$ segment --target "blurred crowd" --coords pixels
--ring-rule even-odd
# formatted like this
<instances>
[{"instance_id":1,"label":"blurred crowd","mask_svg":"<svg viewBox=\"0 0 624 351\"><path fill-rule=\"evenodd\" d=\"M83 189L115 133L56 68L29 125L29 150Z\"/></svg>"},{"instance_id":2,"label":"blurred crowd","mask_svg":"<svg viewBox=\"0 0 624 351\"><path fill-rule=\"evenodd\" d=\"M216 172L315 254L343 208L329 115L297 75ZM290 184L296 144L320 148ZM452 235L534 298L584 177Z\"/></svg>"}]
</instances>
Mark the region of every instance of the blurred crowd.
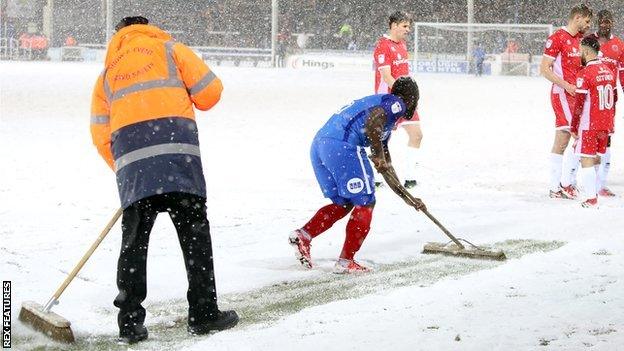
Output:
<instances>
[{"instance_id":1,"label":"blurred crowd","mask_svg":"<svg viewBox=\"0 0 624 351\"><path fill-rule=\"evenodd\" d=\"M416 22L467 22L467 0L391 0L385 1L361 0L355 1L319 0L279 0L279 36L280 50L289 51L302 49L369 50L373 48L378 37L386 31L388 14L399 9L412 13ZM113 18L117 19L129 15L145 15L153 23L170 32L179 40L193 46L245 47L270 48L271 16L271 0L195 0L177 1L155 0L128 0L124 1L114 1ZM70 35L79 43L103 44L106 39L104 1L87 2L77 0L53 1L52 21L53 33L50 46L62 46ZM563 25L570 7L578 2L569 0L474 0L474 21L480 23L538 23ZM0 7L2 18L2 36L14 35L17 39L23 34L42 33L44 19L36 18L24 19L6 18L5 11ZM596 11L605 8L611 9L618 19L624 12L624 1L593 0L589 5ZM33 0L42 7L49 3L45 0ZM615 33L620 33L623 23L616 23Z\"/></svg>"},{"instance_id":2,"label":"blurred crowd","mask_svg":"<svg viewBox=\"0 0 624 351\"><path fill-rule=\"evenodd\" d=\"M354 48L369 50L373 48L379 36L387 31L387 18L389 13L399 9L411 12L416 22L464 22L468 21L467 0L431 0L427 1L405 0L374 1L368 0L346 2L327 0L304 0L300 1L286 0L281 2L281 13L283 30L298 33L309 33L314 35L307 42L307 48L330 49L349 49L349 42ZM474 0L474 23L505 23L550 24L556 27L566 25L569 9L579 1L561 0ZM614 14L624 14L624 1L593 0L590 5L596 12L604 8L610 9ZM352 26L352 36L347 40L343 40L340 29L345 24ZM624 23L616 23L616 34L624 28ZM503 51L507 45L506 39L501 45Z\"/></svg>"}]
</instances>

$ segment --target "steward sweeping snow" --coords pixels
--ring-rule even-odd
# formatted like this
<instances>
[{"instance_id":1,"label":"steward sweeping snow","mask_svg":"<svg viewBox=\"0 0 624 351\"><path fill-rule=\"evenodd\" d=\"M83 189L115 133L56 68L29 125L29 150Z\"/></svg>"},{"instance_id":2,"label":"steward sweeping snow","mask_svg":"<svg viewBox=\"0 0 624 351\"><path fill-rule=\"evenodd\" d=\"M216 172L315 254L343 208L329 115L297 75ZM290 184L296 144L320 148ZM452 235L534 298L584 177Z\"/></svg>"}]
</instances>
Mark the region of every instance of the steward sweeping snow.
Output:
<instances>
[{"instance_id":1,"label":"steward sweeping snow","mask_svg":"<svg viewBox=\"0 0 624 351\"><path fill-rule=\"evenodd\" d=\"M91 130L93 141L102 157L115 172L123 211L122 224L123 235L117 275L119 293L114 302L119 309L118 319L120 340L131 343L146 339L148 333L144 326L145 310L141 304L146 296L146 263L149 235L158 212L168 212L177 231L185 262L189 285L187 295L189 304L188 331L192 334L201 334L233 327L239 321L235 311L218 311L209 225L206 213L206 189L200 154L197 126L195 122L193 106L201 110L208 110L220 100L222 83L204 62L185 45L175 42L170 35L154 26L148 25L148 20L142 17L126 17L119 23L109 45L104 68L95 85L92 102Z\"/></svg>"}]
</instances>

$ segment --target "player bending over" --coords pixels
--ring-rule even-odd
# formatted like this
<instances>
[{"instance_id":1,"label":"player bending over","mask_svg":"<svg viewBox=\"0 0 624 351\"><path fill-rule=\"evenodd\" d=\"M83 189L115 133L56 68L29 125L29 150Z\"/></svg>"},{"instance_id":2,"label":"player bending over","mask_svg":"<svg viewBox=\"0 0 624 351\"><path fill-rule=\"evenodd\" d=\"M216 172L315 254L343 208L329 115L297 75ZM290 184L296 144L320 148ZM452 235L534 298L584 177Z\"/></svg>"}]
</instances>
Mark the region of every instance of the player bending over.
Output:
<instances>
[{"instance_id":1,"label":"player bending over","mask_svg":"<svg viewBox=\"0 0 624 351\"><path fill-rule=\"evenodd\" d=\"M360 248L369 231L375 200L375 189L372 168L366 156L365 148L371 146L371 159L376 169L384 178L393 191L410 205L419 210L426 208L419 198L414 205L410 201L408 192L400 183L391 163L388 142L396 122L401 118L411 118L414 114L419 98L418 86L412 78L402 77L395 80L390 94L381 94L369 96L354 101L334 114L317 133L312 143L310 155L316 178L325 197L330 199L332 203L321 208L303 227L292 232L289 237L289 242L295 249L296 257L305 268L312 268L310 249L312 239L329 229L333 224L351 212L346 228L346 236L343 248L335 267L335 273L352 273L369 271L366 267L354 261L354 255Z\"/></svg>"}]
</instances>

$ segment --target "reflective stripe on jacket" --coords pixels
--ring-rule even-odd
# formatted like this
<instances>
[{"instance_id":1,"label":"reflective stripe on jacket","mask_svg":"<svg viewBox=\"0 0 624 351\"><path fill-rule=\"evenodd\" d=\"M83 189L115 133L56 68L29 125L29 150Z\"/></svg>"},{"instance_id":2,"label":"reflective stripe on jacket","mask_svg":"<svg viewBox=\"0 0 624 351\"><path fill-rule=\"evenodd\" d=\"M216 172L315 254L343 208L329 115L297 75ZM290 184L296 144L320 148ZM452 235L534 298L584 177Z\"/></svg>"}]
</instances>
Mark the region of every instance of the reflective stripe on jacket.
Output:
<instances>
[{"instance_id":1,"label":"reflective stripe on jacket","mask_svg":"<svg viewBox=\"0 0 624 351\"><path fill-rule=\"evenodd\" d=\"M206 197L206 193L193 106L201 110L208 110L218 102L223 88L221 82L203 61L186 46L175 42L167 33L151 25L132 25L122 29L113 36L108 48L104 70L96 82L92 98L91 119L91 131L93 142L104 159L116 173L121 203L124 208L136 201L152 195L173 192L184 192Z\"/></svg>"}]
</instances>

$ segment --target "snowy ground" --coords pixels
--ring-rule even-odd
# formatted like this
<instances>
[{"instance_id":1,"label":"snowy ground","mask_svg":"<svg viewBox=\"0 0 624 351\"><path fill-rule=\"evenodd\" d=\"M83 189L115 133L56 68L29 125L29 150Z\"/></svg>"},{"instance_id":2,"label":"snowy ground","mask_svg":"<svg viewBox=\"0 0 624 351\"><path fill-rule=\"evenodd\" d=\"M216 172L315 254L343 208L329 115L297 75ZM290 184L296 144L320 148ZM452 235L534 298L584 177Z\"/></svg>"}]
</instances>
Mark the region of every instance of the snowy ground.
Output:
<instances>
[{"instance_id":1,"label":"snowy ground","mask_svg":"<svg viewBox=\"0 0 624 351\"><path fill-rule=\"evenodd\" d=\"M623 198L601 200L600 210L582 209L577 201L547 199L547 161L553 133L553 118L548 98L549 85L541 78L483 77L424 75L417 77L422 94L420 111L424 124L422 184L414 191L450 230L477 243L498 245L508 251L510 258L506 263L480 262L419 254L425 241L445 241L441 233L424 216L417 214L387 189L380 190L372 230L358 257L377 268L371 276L340 278L328 273L344 239L344 220L314 242L313 253L318 269L302 271L285 241L289 231L302 225L326 201L321 197L307 158L311 137L335 109L372 91L371 72L305 71L215 67L225 86L222 102L210 112L197 114L209 193L208 206L211 221L217 280L222 308L237 308L242 316L239 328L205 337L188 337L184 332L186 280L181 253L170 220L160 216L151 237L148 265L148 326L151 340L132 349L243 350L520 350L624 350L624 289ZM23 300L46 301L103 228L118 204L113 175L89 142L90 92L101 65L83 63L0 63L0 277L13 283L13 348L66 348L29 331L16 320ZM74 348L115 348L116 327L114 306L116 265L121 233L117 225L66 291L55 311L70 320L80 342ZM610 188L624 195L624 160L621 136L614 137ZM407 136L398 130L391 143L398 174L402 172L401 156Z\"/></svg>"}]
</instances>

